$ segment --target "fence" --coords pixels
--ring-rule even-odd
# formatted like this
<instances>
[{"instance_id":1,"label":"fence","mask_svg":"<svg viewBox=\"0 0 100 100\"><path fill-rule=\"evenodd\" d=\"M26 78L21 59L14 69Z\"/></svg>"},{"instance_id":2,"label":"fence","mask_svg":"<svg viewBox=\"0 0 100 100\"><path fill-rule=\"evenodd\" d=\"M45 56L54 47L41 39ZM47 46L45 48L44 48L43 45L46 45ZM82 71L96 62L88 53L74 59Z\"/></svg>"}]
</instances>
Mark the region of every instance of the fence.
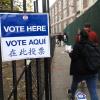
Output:
<instances>
[{"instance_id":1,"label":"fence","mask_svg":"<svg viewBox=\"0 0 100 100\"><path fill-rule=\"evenodd\" d=\"M27 65L27 60L14 61L10 62L2 63L2 60L0 60L1 61L0 64L1 64L0 69L0 100L45 100L52 100L51 87L51 68L52 59L54 51L55 45L55 37L50 37L51 47L50 45L51 53L51 58L45 58L41 59L39 58L35 59L31 59L30 62L29 61ZM0 8L0 12L4 13L7 12L15 12L19 13L24 11L25 13L26 11L26 0L23 0L23 11L14 11L13 4L12 0L7 0L10 1L11 7L10 6L8 7L9 9L4 9L6 10L2 9L5 8L5 5ZM45 3L48 1L44 0L43 1L43 10L45 13L46 9L48 10L48 8L45 7L49 6ZM34 3L34 12L38 12L38 5L37 0ZM11 11L9 11L10 7L11 9ZM1 57L1 53L0 51L0 55Z\"/></svg>"}]
</instances>

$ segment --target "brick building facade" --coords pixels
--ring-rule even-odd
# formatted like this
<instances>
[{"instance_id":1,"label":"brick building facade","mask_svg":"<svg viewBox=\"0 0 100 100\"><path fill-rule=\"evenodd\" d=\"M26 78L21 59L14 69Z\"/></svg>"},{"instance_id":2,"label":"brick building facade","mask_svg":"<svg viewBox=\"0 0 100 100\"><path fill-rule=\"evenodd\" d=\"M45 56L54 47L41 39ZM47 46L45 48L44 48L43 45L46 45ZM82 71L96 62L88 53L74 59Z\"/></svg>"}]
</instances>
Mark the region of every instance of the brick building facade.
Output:
<instances>
[{"instance_id":1,"label":"brick building facade","mask_svg":"<svg viewBox=\"0 0 100 100\"><path fill-rule=\"evenodd\" d=\"M85 12L83 11L85 11L94 4L97 0L56 0L54 4L50 7L50 16L51 30L51 34L54 35L59 34L63 34L63 32L64 28L72 22L79 16Z\"/></svg>"}]
</instances>

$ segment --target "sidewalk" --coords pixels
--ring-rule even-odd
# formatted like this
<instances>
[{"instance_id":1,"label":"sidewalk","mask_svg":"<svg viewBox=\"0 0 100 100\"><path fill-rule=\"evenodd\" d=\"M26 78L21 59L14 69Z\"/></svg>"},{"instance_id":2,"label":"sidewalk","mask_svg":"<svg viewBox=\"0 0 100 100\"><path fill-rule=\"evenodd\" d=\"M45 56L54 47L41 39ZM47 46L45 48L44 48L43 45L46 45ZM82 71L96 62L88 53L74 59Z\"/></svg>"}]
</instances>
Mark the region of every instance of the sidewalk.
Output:
<instances>
[{"instance_id":1,"label":"sidewalk","mask_svg":"<svg viewBox=\"0 0 100 100\"><path fill-rule=\"evenodd\" d=\"M71 82L71 78L73 78L69 75L70 63L70 59L68 54L64 52L64 47L62 46L63 47L58 47L56 46L53 59L51 71L51 80L52 84L51 82L52 88L52 100L68 100L67 94L67 90L70 88ZM100 98L100 82L98 86L98 90L99 100ZM89 96L88 92L86 92L88 98L89 98ZM86 89L85 89L86 91L88 90ZM89 99L87 99L89 100L91 99Z\"/></svg>"}]
</instances>

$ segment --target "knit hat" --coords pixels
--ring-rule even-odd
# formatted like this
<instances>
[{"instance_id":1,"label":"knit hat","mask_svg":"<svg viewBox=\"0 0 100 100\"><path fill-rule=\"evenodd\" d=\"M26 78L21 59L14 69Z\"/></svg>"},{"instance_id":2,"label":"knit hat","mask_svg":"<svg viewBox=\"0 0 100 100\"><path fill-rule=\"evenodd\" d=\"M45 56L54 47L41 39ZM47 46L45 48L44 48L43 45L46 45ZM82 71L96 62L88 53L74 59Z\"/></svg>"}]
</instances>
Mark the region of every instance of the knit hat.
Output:
<instances>
[{"instance_id":1,"label":"knit hat","mask_svg":"<svg viewBox=\"0 0 100 100\"><path fill-rule=\"evenodd\" d=\"M80 32L80 39L83 40L88 40L88 34L83 28Z\"/></svg>"},{"instance_id":2,"label":"knit hat","mask_svg":"<svg viewBox=\"0 0 100 100\"><path fill-rule=\"evenodd\" d=\"M83 26L86 28L90 28L92 26L88 23L87 23Z\"/></svg>"}]
</instances>

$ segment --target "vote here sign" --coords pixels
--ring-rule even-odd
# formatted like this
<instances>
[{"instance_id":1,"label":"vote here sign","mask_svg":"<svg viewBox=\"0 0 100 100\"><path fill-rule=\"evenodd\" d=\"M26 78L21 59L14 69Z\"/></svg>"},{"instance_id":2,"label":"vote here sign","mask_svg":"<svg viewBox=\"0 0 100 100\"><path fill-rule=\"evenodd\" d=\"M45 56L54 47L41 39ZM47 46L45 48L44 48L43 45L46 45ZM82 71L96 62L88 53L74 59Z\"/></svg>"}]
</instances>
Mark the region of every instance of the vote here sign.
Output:
<instances>
[{"instance_id":1,"label":"vote here sign","mask_svg":"<svg viewBox=\"0 0 100 100\"><path fill-rule=\"evenodd\" d=\"M5 14L1 13L0 16L0 25L1 43L2 61L8 61L24 59L37 58L41 58L50 57L50 48L49 31L49 27L48 22L49 24L48 14L42 14L24 13L7 13Z\"/></svg>"}]
</instances>

